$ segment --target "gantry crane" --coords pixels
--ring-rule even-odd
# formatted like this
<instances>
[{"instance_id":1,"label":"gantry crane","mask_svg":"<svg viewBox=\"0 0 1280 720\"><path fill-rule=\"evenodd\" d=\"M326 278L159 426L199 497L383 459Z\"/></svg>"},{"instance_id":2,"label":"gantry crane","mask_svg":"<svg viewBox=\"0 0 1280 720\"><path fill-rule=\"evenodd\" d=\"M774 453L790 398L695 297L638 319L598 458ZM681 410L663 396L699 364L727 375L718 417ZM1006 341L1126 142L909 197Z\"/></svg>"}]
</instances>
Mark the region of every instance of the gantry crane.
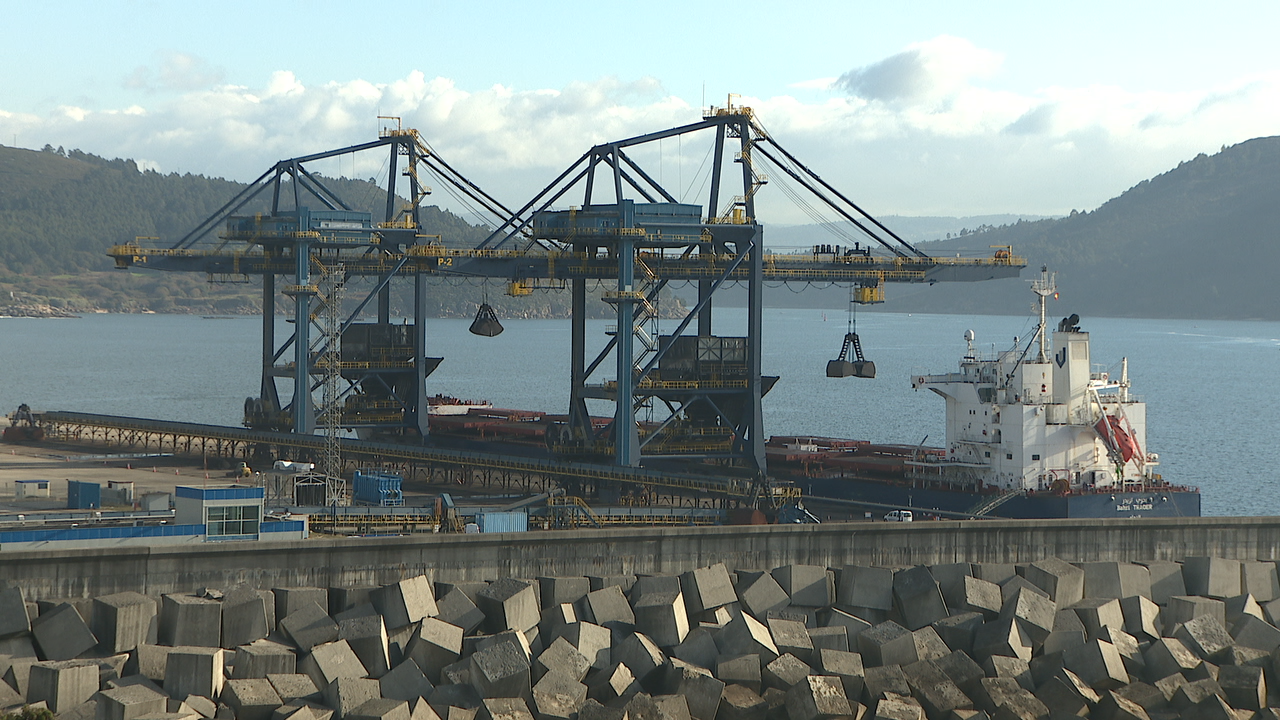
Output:
<instances>
[{"instance_id":1,"label":"gantry crane","mask_svg":"<svg viewBox=\"0 0 1280 720\"><path fill-rule=\"evenodd\" d=\"M708 109L699 122L594 146L514 212L446 163L413 129L387 128L376 141L279 162L170 248L129 244L111 248L117 266L262 277L263 349L260 397L246 401L246 424L312 433L318 416L312 397L334 357L324 335L311 331L326 300L313 277L338 266L345 275L375 278L373 287L341 324L339 364L345 386L338 396L343 427L429 439L427 378L441 359L427 357L424 304L430 279L459 276L503 279L514 296L550 285L567 285L571 296L571 388L568 422L550 427L546 445L555 453L600 458L625 467L666 459L719 460L762 476L765 470L762 399L776 379L761 368L762 293L766 280L850 284L861 302L882 302L886 282L980 281L1015 276L1026 262L1006 251L989 258L934 258L912 246L803 164L766 132L749 108L729 104ZM755 198L768 181L767 168L855 227L868 246L823 245L803 254L767 254ZM682 202L632 156L639 146L697 134L710 135L710 188L705 205ZM305 165L344 154L389 149L385 222L353 209ZM474 248L454 249L422 231L418 207L429 190L418 178L424 171L493 223L489 236ZM668 334L656 336L645 328L663 289L680 280L696 284L699 299ZM744 336L716 336L712 325L714 297L732 282L747 285L747 330ZM588 289L592 281L609 284L601 299L612 306L616 321L602 347L593 352L586 331ZM401 278L413 280L413 324L395 325L390 322L390 285ZM278 345L273 321L278 292L292 300L294 335ZM612 402L612 421L602 427L587 413L587 400ZM256 215L236 214L270 187L270 211ZM643 425L636 418L641 408L660 408L665 416ZM408 203L395 194L398 174L409 177ZM292 381L292 398L282 404L276 380ZM361 323L356 318L376 301L377 322ZM614 357L612 378L603 377L610 352ZM582 205L564 208L565 199L580 197Z\"/></svg>"}]
</instances>

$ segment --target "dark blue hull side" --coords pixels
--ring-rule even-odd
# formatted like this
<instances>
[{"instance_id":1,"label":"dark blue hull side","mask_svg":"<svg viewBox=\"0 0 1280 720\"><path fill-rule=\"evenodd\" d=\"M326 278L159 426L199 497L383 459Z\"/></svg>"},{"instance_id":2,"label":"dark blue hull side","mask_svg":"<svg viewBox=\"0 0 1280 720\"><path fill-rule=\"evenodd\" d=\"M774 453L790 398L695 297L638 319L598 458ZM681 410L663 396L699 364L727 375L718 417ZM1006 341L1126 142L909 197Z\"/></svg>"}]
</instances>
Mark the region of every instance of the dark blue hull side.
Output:
<instances>
[{"instance_id":1,"label":"dark blue hull side","mask_svg":"<svg viewBox=\"0 0 1280 720\"><path fill-rule=\"evenodd\" d=\"M1016 519L1078 518L1187 517L1200 517L1200 493L1187 490L1161 490L1155 491L1058 496L1049 494L1021 495L1008 500L989 514L995 516ZM815 479L796 479L806 495L835 498L894 506L906 509L969 512L987 496L974 493L916 488L882 482L849 478Z\"/></svg>"}]
</instances>

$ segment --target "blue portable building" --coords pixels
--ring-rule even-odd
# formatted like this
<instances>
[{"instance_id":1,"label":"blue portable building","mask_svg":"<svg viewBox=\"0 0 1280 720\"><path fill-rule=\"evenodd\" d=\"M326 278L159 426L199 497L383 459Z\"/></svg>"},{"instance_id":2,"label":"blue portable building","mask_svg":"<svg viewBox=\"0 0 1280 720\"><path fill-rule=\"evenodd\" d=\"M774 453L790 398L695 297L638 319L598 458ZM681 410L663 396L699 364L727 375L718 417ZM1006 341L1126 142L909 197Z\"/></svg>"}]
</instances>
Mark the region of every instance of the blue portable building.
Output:
<instances>
[{"instance_id":1,"label":"blue portable building","mask_svg":"<svg viewBox=\"0 0 1280 720\"><path fill-rule=\"evenodd\" d=\"M356 504L361 505L383 507L399 507L404 505L401 486L404 479L400 475L376 470L357 470L353 477L353 496Z\"/></svg>"}]
</instances>

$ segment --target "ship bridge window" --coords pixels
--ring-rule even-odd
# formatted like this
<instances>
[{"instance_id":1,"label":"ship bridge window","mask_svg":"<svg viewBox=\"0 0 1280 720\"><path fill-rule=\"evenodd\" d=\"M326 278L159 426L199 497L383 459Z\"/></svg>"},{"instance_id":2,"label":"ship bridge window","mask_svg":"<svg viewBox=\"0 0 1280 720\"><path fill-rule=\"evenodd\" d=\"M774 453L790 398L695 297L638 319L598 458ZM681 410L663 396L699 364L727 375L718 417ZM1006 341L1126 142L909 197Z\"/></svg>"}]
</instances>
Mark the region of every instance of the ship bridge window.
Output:
<instances>
[{"instance_id":1,"label":"ship bridge window","mask_svg":"<svg viewBox=\"0 0 1280 720\"><path fill-rule=\"evenodd\" d=\"M1012 460L1013 458L1013 454L1007 452L1006 457L1008 460Z\"/></svg>"},{"instance_id":2,"label":"ship bridge window","mask_svg":"<svg viewBox=\"0 0 1280 720\"><path fill-rule=\"evenodd\" d=\"M1042 457L1038 454L1033 454L1032 456L1032 460L1035 461L1039 461Z\"/></svg>"},{"instance_id":3,"label":"ship bridge window","mask_svg":"<svg viewBox=\"0 0 1280 720\"><path fill-rule=\"evenodd\" d=\"M990 450L985 452L985 457L988 458L992 457L991 456Z\"/></svg>"}]
</instances>

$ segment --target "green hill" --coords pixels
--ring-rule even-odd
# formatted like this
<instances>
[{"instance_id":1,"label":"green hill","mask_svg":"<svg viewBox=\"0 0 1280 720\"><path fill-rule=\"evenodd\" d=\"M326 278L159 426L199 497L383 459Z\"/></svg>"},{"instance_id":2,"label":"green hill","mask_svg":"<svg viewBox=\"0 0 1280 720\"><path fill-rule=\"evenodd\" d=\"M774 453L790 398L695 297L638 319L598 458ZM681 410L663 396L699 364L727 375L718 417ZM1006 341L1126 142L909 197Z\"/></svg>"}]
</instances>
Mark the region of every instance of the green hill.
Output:
<instances>
[{"instance_id":1,"label":"green hill","mask_svg":"<svg viewBox=\"0 0 1280 720\"><path fill-rule=\"evenodd\" d=\"M1063 311L1100 316L1209 319L1280 319L1280 287L1275 280L1280 263L1280 209L1275 190L1280 184L1280 137L1266 137L1226 147L1212 156L1202 154L1163 174L1140 183L1094 210L1057 219L1015 223L941 242L922 244L920 249L934 255L990 255L992 245L1010 245L1030 262L1024 278L1035 276L1043 263L1057 273ZM931 287L891 286L886 309L897 311L1022 314L1030 299L1023 279L971 284L941 284Z\"/></svg>"}]
</instances>

